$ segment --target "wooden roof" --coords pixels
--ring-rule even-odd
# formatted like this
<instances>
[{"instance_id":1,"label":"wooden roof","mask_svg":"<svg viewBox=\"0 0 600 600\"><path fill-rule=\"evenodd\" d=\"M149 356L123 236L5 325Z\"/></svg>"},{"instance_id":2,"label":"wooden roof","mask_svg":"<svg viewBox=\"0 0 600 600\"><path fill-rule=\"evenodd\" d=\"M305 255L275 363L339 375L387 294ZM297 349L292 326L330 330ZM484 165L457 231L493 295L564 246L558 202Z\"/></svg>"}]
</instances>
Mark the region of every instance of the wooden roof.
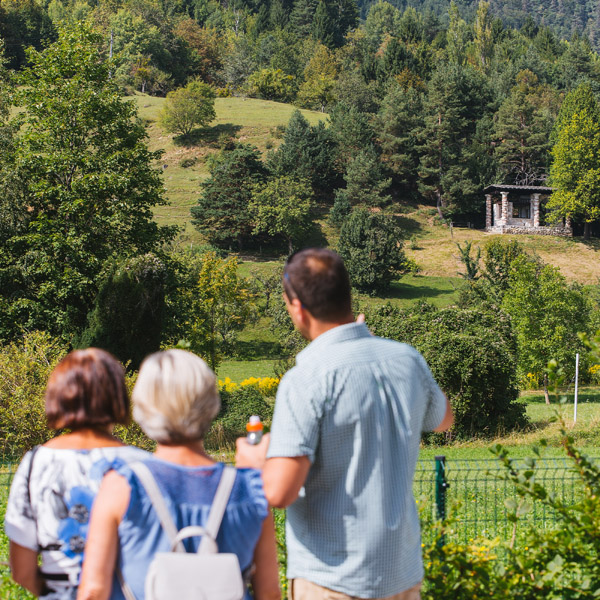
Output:
<instances>
[{"instance_id":1,"label":"wooden roof","mask_svg":"<svg viewBox=\"0 0 600 600\"><path fill-rule=\"evenodd\" d=\"M514 191L518 192L531 193L542 193L549 194L553 192L555 188L543 186L533 186L511 185L507 185L493 184L488 186L484 190L485 193L498 192L506 191L509 192Z\"/></svg>"}]
</instances>

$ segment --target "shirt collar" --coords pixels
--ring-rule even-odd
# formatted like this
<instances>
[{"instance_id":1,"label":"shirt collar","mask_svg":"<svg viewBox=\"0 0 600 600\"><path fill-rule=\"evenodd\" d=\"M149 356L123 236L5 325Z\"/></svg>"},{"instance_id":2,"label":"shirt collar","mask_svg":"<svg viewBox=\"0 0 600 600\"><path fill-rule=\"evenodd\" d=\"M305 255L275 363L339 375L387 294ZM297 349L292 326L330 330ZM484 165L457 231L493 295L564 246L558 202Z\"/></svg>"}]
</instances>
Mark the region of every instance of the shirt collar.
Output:
<instances>
[{"instance_id":1,"label":"shirt collar","mask_svg":"<svg viewBox=\"0 0 600 600\"><path fill-rule=\"evenodd\" d=\"M305 348L296 355L296 364L306 360L312 356L323 351L328 346L349 340L363 338L372 336L365 323L353 323L355 322L337 326L332 329L327 331L316 338Z\"/></svg>"}]
</instances>

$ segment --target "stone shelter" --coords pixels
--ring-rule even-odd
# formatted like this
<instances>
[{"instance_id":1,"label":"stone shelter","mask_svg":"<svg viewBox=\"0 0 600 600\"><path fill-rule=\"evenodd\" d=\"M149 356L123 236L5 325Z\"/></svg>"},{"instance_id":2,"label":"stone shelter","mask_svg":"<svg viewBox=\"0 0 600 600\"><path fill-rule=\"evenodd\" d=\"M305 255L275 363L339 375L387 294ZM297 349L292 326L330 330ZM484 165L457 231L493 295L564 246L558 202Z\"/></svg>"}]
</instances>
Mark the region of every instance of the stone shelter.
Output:
<instances>
[{"instance_id":1,"label":"stone shelter","mask_svg":"<svg viewBox=\"0 0 600 600\"><path fill-rule=\"evenodd\" d=\"M543 205L552 193L553 188L542 186L503 185L494 184L486 187L484 191L486 199L486 224L485 231L493 233L528 234L563 236L572 237L572 228L569 221L550 226L543 224L541 216Z\"/></svg>"}]
</instances>

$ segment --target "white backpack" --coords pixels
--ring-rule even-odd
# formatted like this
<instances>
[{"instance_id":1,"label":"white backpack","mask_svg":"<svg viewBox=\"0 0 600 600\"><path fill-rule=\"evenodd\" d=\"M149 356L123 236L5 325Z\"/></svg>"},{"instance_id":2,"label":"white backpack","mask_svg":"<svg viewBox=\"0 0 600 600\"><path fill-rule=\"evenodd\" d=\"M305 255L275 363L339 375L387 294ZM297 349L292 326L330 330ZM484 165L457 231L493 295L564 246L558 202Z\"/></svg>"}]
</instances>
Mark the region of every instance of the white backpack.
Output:
<instances>
[{"instance_id":1,"label":"white backpack","mask_svg":"<svg viewBox=\"0 0 600 600\"><path fill-rule=\"evenodd\" d=\"M147 466L139 462L129 464L142 484L157 514L162 527L171 542L171 552L159 552L155 554L145 578L145 600L243 600L245 589L238 557L232 553L219 553L216 539L236 476L236 470L231 467L225 467L215 495L205 527L189 526L178 531L169 512L156 481ZM202 536L197 553L187 553L182 543L183 538ZM137 600L119 571L118 574L125 600Z\"/></svg>"}]
</instances>

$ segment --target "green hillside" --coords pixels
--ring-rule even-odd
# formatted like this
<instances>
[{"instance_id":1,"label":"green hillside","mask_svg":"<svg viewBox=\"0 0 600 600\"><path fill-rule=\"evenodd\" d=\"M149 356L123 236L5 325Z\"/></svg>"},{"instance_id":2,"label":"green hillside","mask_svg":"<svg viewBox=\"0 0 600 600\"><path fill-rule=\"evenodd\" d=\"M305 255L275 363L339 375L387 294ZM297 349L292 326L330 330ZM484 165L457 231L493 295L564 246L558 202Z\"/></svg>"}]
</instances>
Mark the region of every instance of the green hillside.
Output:
<instances>
[{"instance_id":1,"label":"green hillside","mask_svg":"<svg viewBox=\"0 0 600 600\"><path fill-rule=\"evenodd\" d=\"M208 174L206 159L212 153L217 152L221 141L227 136L257 146L263 153L278 146L281 140L277 127L286 124L295 107L287 104L248 98L217 98L216 103L217 118L209 127L197 131L191 142L184 143L176 137L163 131L156 121L165 99L141 95L136 95L140 115L148 126L151 150L161 149L165 152L160 162L170 205L156 208L156 219L163 224L176 224L182 228L181 243L202 243L202 238L190 223L190 210L201 192L200 183ZM408 256L414 259L421 269L420 274L414 279L418 281L417 287L428 289L428 285L423 285L423 277L454 278L461 269L456 244L467 240L483 245L493 236L480 230L454 227L451 231L448 227L437 224L434 218L436 210L428 206L407 205L398 219L406 232L405 250ZM536 252L545 261L559 267L561 271L568 279L585 284L596 284L600 278L599 241L535 236L517 236L530 252ZM313 124L328 117L322 113L304 110L303 115ZM335 243L331 230L324 225L321 229L331 244ZM407 297L422 297L418 292L412 291ZM192 166L181 166L191 162Z\"/></svg>"},{"instance_id":2,"label":"green hillside","mask_svg":"<svg viewBox=\"0 0 600 600\"><path fill-rule=\"evenodd\" d=\"M190 210L200 194L200 183L208 174L206 159L211 154L217 152L222 141L228 138L234 138L242 142L255 145L262 153L279 145L281 139L276 127L286 125L295 108L291 105L262 100L241 98L218 98L214 101L217 118L207 128L196 130L189 141L183 142L176 136L164 132L158 124L158 116L166 99L139 94L134 97L138 104L140 117L145 121L149 133L151 150L164 150L160 164L164 174L164 182L170 205L157 207L154 214L160 224L174 224L183 228L181 239L186 243L202 243L201 235L190 225ZM303 114L312 125L327 118L326 114L302 109Z\"/></svg>"}]
</instances>

